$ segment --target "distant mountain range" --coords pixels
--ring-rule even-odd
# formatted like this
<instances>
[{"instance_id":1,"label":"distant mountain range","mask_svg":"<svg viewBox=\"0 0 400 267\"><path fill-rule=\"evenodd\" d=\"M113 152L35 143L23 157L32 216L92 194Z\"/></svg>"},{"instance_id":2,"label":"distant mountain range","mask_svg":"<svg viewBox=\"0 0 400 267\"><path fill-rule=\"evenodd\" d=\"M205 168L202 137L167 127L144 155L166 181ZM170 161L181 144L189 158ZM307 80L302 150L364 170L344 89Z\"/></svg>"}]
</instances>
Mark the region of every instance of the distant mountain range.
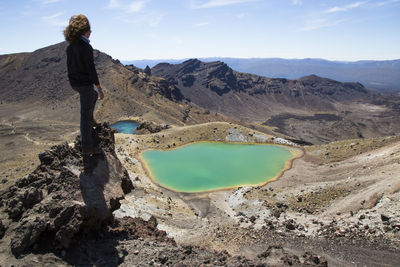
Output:
<instances>
[{"instance_id":1,"label":"distant mountain range","mask_svg":"<svg viewBox=\"0 0 400 267\"><path fill-rule=\"evenodd\" d=\"M178 88L187 99L204 108L217 111L236 118L255 120L261 120L273 114L280 114L283 110L310 111L327 111L336 110L334 106L336 102L346 102L372 95L361 83L344 83L312 75L303 77L297 80L290 80L283 78L268 78L252 74L244 73L235 71L226 64L220 61L210 62L203 62L196 59L192 59L179 64L160 63L151 69L152 75L162 77Z\"/></svg>"},{"instance_id":2,"label":"distant mountain range","mask_svg":"<svg viewBox=\"0 0 400 267\"><path fill-rule=\"evenodd\" d=\"M320 59L292 59L270 58L251 58L247 59L235 58L219 58L201 58L200 60L204 62L221 61L225 63L234 70L273 78L279 78L296 79L304 76L315 75L332 79L343 82L360 82L367 88L383 90L400 90L400 60L372 61L359 61L353 62L335 61L331 61ZM186 60L172 60L145 60L123 61L122 64L133 64L140 68L145 68L147 65L152 67L159 63L179 64Z\"/></svg>"},{"instance_id":3,"label":"distant mountain range","mask_svg":"<svg viewBox=\"0 0 400 267\"><path fill-rule=\"evenodd\" d=\"M222 61L205 62L195 59L191 59L179 64L159 63L151 69L151 75L163 77L180 91L184 97L196 105L214 112L217 112L246 123L256 123L276 127L280 132L298 139L313 143L320 143L351 138L368 137L392 134L400 131L400 103L399 98L394 96L388 96L369 90L359 83L355 82L339 82L334 80L313 75L306 76L298 79L271 78L235 71Z\"/></svg>"},{"instance_id":4,"label":"distant mountain range","mask_svg":"<svg viewBox=\"0 0 400 267\"><path fill-rule=\"evenodd\" d=\"M272 78L236 71L222 61L205 62L195 59L188 60L179 64L161 63L145 71L130 65L124 65L96 49L94 55L96 67L106 95L105 99L99 103L96 113L96 117L109 122L135 117L145 120L176 125L191 124L208 121L235 121L262 131L275 131L302 141L317 144L343 139L392 135L400 132L400 96L388 95L369 90L359 82L341 82L315 75L309 75L298 79ZM0 55L0 106L3 110L8 107L21 109L26 108L30 115L33 110L42 116L51 116L51 120L75 121L79 114L77 95L70 87L67 80L65 51L68 44L64 42L27 53ZM14 116L12 110L6 116Z\"/></svg>"}]
</instances>

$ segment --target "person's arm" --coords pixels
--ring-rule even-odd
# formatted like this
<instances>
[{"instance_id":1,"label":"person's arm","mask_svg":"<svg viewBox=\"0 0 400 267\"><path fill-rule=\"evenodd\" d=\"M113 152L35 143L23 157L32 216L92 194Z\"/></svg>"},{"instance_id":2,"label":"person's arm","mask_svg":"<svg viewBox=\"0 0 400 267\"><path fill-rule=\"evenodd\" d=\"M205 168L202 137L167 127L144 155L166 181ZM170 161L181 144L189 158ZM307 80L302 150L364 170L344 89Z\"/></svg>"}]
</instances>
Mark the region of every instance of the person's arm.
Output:
<instances>
[{"instance_id":1,"label":"person's arm","mask_svg":"<svg viewBox=\"0 0 400 267\"><path fill-rule=\"evenodd\" d=\"M89 48L86 54L87 56L86 61L88 69L89 74L93 82L96 87L99 94L99 98L101 101L104 97L104 93L100 84L95 66L94 61L93 53L93 49L89 44L88 48Z\"/></svg>"}]
</instances>

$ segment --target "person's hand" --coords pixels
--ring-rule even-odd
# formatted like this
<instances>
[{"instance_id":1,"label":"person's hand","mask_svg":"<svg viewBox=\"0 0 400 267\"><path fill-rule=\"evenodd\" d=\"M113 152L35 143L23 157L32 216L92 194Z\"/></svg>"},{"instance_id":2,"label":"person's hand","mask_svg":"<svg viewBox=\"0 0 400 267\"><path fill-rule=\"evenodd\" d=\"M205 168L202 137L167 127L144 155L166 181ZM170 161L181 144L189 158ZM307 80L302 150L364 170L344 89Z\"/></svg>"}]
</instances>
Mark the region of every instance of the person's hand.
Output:
<instances>
[{"instance_id":1,"label":"person's hand","mask_svg":"<svg viewBox=\"0 0 400 267\"><path fill-rule=\"evenodd\" d=\"M102 89L98 94L100 100L102 100L104 98L104 94Z\"/></svg>"}]
</instances>

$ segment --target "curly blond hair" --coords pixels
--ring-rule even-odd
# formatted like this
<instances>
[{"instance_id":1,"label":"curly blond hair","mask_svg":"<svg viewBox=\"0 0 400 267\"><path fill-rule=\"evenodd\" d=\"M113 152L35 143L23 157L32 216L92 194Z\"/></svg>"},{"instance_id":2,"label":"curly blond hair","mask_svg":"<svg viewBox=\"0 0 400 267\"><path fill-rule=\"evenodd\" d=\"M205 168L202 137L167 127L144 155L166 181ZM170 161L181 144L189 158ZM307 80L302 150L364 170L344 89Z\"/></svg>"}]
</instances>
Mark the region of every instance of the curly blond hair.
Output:
<instances>
[{"instance_id":1,"label":"curly blond hair","mask_svg":"<svg viewBox=\"0 0 400 267\"><path fill-rule=\"evenodd\" d=\"M79 40L80 36L85 34L88 31L90 31L90 25L89 21L85 15L79 14L71 17L69 21L69 25L65 28L64 33L65 40L69 42L73 42Z\"/></svg>"}]
</instances>

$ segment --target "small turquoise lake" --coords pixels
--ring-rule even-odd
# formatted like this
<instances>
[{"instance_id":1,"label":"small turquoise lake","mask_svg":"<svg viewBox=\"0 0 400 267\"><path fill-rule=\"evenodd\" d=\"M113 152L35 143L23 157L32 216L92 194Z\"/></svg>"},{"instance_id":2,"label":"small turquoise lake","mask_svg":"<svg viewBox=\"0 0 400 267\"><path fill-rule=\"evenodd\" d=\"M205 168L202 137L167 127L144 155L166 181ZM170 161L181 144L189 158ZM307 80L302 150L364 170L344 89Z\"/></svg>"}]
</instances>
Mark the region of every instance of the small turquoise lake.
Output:
<instances>
[{"instance_id":1,"label":"small turquoise lake","mask_svg":"<svg viewBox=\"0 0 400 267\"><path fill-rule=\"evenodd\" d=\"M168 150L149 150L142 153L141 155L147 170L153 180L158 184L164 187L175 191L191 193L198 192L212 191L242 186L254 185L261 185L277 177L286 169L290 166L291 160L295 158L296 154L292 149L283 146L266 144L243 144L227 143L205 142L199 142Z\"/></svg>"},{"instance_id":2,"label":"small turquoise lake","mask_svg":"<svg viewBox=\"0 0 400 267\"><path fill-rule=\"evenodd\" d=\"M136 129L139 125L137 122L129 120L125 120L127 121L120 121L111 125L111 128L115 129L119 133L134 134L136 130Z\"/></svg>"}]
</instances>

